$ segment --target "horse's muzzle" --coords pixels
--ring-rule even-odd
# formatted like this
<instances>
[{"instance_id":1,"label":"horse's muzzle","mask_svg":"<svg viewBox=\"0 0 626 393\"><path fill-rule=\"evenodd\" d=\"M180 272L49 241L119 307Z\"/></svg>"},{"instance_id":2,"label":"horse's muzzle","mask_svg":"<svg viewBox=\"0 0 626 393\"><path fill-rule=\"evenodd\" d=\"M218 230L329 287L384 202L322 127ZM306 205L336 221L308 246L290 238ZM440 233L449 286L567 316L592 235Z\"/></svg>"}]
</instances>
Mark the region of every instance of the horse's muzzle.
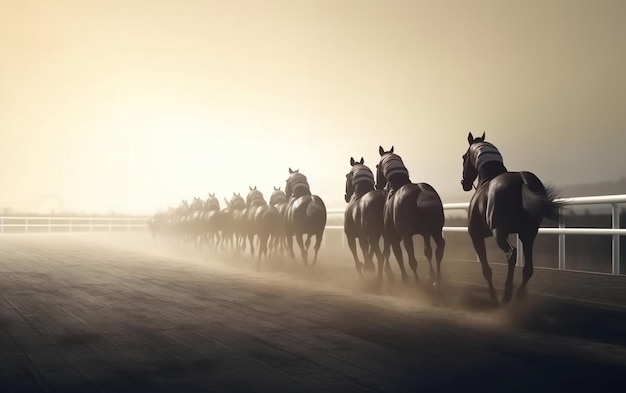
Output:
<instances>
[{"instance_id":1,"label":"horse's muzzle","mask_svg":"<svg viewBox=\"0 0 626 393\"><path fill-rule=\"evenodd\" d=\"M462 178L461 183L464 191L471 191L472 189L472 183L466 183Z\"/></svg>"}]
</instances>

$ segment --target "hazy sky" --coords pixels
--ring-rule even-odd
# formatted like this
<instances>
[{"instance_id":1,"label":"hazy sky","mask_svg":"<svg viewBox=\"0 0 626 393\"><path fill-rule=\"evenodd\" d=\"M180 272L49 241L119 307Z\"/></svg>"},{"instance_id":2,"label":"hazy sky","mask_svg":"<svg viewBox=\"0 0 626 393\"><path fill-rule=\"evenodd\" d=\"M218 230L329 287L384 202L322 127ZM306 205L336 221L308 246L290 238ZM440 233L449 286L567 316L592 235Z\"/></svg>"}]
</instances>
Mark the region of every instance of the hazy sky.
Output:
<instances>
[{"instance_id":1,"label":"hazy sky","mask_svg":"<svg viewBox=\"0 0 626 393\"><path fill-rule=\"evenodd\" d=\"M501 151L509 170L532 170L545 182L564 184L617 179L626 173L626 1L568 0L509 1L271 0L245 1L137 0L0 0L0 206L48 210L55 195L63 199L66 209L99 212L108 211L150 213L196 195L205 199L210 191L226 197L256 184L268 198L273 186L284 186L289 166L307 175L313 191L327 201L328 208L343 207L344 182L351 155L374 167L378 160L378 146L395 147L410 171L412 181L432 183L447 203L470 199L460 190L461 157L466 148L468 131L483 132Z\"/></svg>"}]
</instances>

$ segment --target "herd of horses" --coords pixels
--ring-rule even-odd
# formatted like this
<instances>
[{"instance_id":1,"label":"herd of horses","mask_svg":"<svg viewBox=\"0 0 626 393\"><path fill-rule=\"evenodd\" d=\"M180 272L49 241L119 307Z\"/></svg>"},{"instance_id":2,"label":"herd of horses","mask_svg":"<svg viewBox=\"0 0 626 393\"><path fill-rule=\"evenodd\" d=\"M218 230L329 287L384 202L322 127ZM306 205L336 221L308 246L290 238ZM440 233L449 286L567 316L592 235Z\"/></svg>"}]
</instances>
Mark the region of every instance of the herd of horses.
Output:
<instances>
[{"instance_id":1,"label":"herd of horses","mask_svg":"<svg viewBox=\"0 0 626 393\"><path fill-rule=\"evenodd\" d=\"M252 256L255 256L255 243L258 247L257 264L258 270L262 256L266 259L276 252L287 253L294 259L293 241L294 235L299 246L304 263L308 265L308 253L313 237L315 237L313 263L316 263L326 224L327 214L325 204L319 196L312 194L306 176L297 170L289 169L290 177L286 180L285 191L275 187L268 201L256 186L250 188L245 198L235 192L229 200L224 199L226 205L223 209L214 194L210 194L206 201L195 197L190 204L184 199L177 208L171 208L166 212L157 213L150 219L149 224L153 237L169 238L184 244L191 242L197 245L207 244L215 249L224 249L229 247L233 250L245 251L247 243Z\"/></svg>"},{"instance_id":2,"label":"herd of horses","mask_svg":"<svg viewBox=\"0 0 626 393\"><path fill-rule=\"evenodd\" d=\"M443 234L445 219L442 201L436 190L429 184L412 182L407 168L392 146L388 151L379 146L380 161L376 166L376 174L361 160L350 159L350 171L346 174L344 230L357 272L377 271L378 281L386 273L389 280L394 280L389 259L392 250L398 263L404 282L410 281L403 262L403 243L414 278L418 279L413 237L420 234L424 240L424 254L430 265L430 278L435 287L441 282L441 264L446 244ZM315 235L313 264L315 263L322 240L327 216L325 204L319 196L312 194L306 176L290 168L284 191L275 186L268 202L256 187L250 187L245 199L235 192L223 209L213 193L206 201L195 197L191 204L183 201L179 207L153 216L149 224L154 236L171 237L183 242L204 241L216 248L245 251L247 241L252 257L258 244L257 270L262 257L268 258L275 253L287 253L294 259L293 240L295 236L304 264L308 265L308 250ZM555 189L544 185L533 173L525 171L515 172L507 171L498 148L485 140L485 134L475 138L470 131L468 135L468 147L463 157L461 185L466 192L475 189L468 210L468 231L482 268L492 302L497 303L497 295L492 280L492 271L487 261L485 238L493 236L507 258L508 270L502 301L507 304L512 298L514 270L518 252L508 239L509 234L517 233L522 243L525 262L517 297L523 297L533 272L533 244L543 218L557 220L559 212ZM363 258L361 263L357 251L357 238ZM433 250L436 264L433 268Z\"/></svg>"}]
</instances>

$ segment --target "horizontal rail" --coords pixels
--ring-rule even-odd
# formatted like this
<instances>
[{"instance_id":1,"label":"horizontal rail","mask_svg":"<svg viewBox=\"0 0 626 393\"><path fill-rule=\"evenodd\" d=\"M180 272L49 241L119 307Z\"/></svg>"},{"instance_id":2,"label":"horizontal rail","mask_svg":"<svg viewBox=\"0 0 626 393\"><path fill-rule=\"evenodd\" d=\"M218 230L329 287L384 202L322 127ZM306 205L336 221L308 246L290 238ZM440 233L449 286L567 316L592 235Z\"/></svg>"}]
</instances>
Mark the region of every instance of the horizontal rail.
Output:
<instances>
[{"instance_id":1,"label":"horizontal rail","mask_svg":"<svg viewBox=\"0 0 626 393\"><path fill-rule=\"evenodd\" d=\"M539 228L539 234L549 234L558 235L558 247L559 269L566 270L565 249L565 243L566 235L591 235L612 236L612 274L619 275L621 262L620 257L620 240L621 236L626 236L626 229L621 228L620 221L620 213L619 204L626 204L626 194L594 196L559 198L554 201L562 208L568 206L593 205L608 205L611 209L611 228L565 228L565 223L561 220L558 228ZM467 211L469 208L469 202L461 202L457 203L443 203L444 210L463 210ZM468 232L468 227L444 227L443 232ZM341 214L345 213L343 209L331 209L327 211L329 215ZM523 265L523 253L518 251L517 255L518 259L516 264ZM333 230L343 229L343 225L330 225L326 227ZM517 247L521 252L522 244L517 235Z\"/></svg>"},{"instance_id":2,"label":"horizontal rail","mask_svg":"<svg viewBox=\"0 0 626 393\"><path fill-rule=\"evenodd\" d=\"M598 228L540 228L538 232L541 234L550 234L581 235L611 235L626 236L626 229ZM468 227L443 227L443 232L468 232ZM335 230L344 229L344 227L340 225L330 225L325 228Z\"/></svg>"},{"instance_id":3,"label":"horizontal rail","mask_svg":"<svg viewBox=\"0 0 626 393\"><path fill-rule=\"evenodd\" d=\"M112 228L142 227L146 227L146 225L138 224L76 224L35 224L29 223L28 225L22 224L3 224L3 227L18 227L22 228L31 227L35 227L56 228L63 227L67 228L72 227L85 227L98 228L100 227L105 228L114 227Z\"/></svg>"},{"instance_id":4,"label":"horizontal rail","mask_svg":"<svg viewBox=\"0 0 626 393\"><path fill-rule=\"evenodd\" d=\"M60 220L89 221L93 220L94 221L145 221L149 220L149 217L135 217L131 218L125 217L72 217L50 216L0 216L0 219L5 220Z\"/></svg>"}]
</instances>

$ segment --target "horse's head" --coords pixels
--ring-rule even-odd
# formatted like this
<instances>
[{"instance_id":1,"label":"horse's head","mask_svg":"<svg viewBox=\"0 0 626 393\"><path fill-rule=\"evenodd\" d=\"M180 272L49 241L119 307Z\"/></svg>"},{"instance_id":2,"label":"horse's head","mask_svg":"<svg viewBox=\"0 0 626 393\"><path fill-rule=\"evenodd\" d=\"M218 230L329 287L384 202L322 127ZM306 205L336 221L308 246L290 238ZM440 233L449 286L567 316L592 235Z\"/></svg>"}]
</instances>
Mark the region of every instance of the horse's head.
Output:
<instances>
[{"instance_id":1,"label":"horse's head","mask_svg":"<svg viewBox=\"0 0 626 393\"><path fill-rule=\"evenodd\" d=\"M484 142L485 138L485 133L480 137L474 138L471 132L469 132L468 137L468 141L469 145L467 150L463 156L463 171L461 183L464 191L468 191L472 190L473 183L478 175L478 171L476 165L475 158L470 152L471 147L476 143L480 142Z\"/></svg>"},{"instance_id":2,"label":"horse's head","mask_svg":"<svg viewBox=\"0 0 626 393\"><path fill-rule=\"evenodd\" d=\"M351 156L350 161L351 169L346 175L346 186L345 201L349 202L356 189L356 184L362 181L372 181L372 188L374 184L373 174L372 176L371 171L367 166L364 165L364 160L362 156L360 161L356 161Z\"/></svg>"},{"instance_id":3,"label":"horse's head","mask_svg":"<svg viewBox=\"0 0 626 393\"><path fill-rule=\"evenodd\" d=\"M274 186L273 191L270 197L269 204L273 206L278 203L283 203L287 202L287 197L285 193L278 186L278 188Z\"/></svg>"},{"instance_id":4,"label":"horse's head","mask_svg":"<svg viewBox=\"0 0 626 393\"><path fill-rule=\"evenodd\" d=\"M394 147L393 145L389 151L385 151L382 146L379 146L379 151L380 159L379 164L376 165L376 181L375 185L376 189L381 190L384 188L387 183L388 179L386 179L383 169L382 163L385 157L389 155L394 153Z\"/></svg>"},{"instance_id":5,"label":"horse's head","mask_svg":"<svg viewBox=\"0 0 626 393\"><path fill-rule=\"evenodd\" d=\"M220 208L219 200L216 198L214 193L209 193L209 196L205 202L204 206L206 210L219 210Z\"/></svg>"},{"instance_id":6,"label":"horse's head","mask_svg":"<svg viewBox=\"0 0 626 393\"><path fill-rule=\"evenodd\" d=\"M263 195L261 191L256 189L256 185L254 188L250 188L250 190L246 198L246 206L249 207L253 205L254 205L265 202Z\"/></svg>"},{"instance_id":7,"label":"horse's head","mask_svg":"<svg viewBox=\"0 0 626 393\"><path fill-rule=\"evenodd\" d=\"M230 200L229 207L231 207L234 209L243 209L245 206L245 202L243 198L240 194L241 193L234 193L233 191L233 195Z\"/></svg>"},{"instance_id":8,"label":"horse's head","mask_svg":"<svg viewBox=\"0 0 626 393\"><path fill-rule=\"evenodd\" d=\"M287 178L285 186L285 193L287 198L289 198L295 194L296 189L306 188L307 192L310 193L309 188L308 182L305 175L301 174L299 171L299 169L293 170L289 167L289 172L290 176Z\"/></svg>"}]
</instances>

